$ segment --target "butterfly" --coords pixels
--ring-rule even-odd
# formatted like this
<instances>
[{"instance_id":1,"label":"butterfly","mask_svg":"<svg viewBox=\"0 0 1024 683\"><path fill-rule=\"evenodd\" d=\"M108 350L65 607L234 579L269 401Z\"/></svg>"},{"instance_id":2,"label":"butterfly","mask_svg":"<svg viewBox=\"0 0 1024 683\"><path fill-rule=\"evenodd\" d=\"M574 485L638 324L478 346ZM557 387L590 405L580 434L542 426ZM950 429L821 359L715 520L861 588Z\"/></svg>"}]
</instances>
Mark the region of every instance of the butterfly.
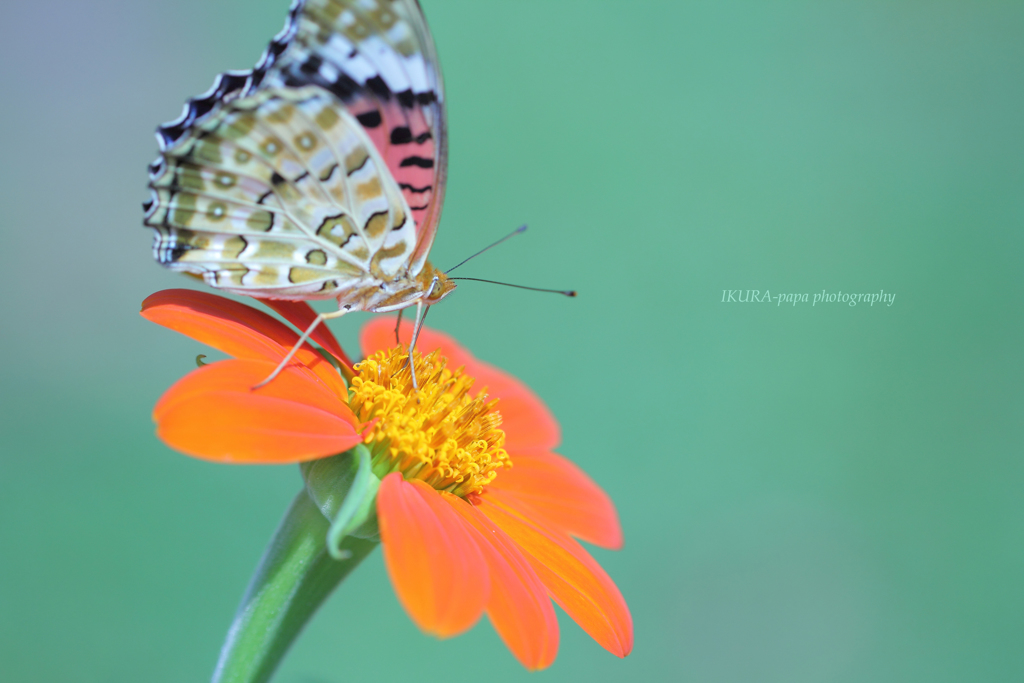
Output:
<instances>
[{"instance_id":1,"label":"butterfly","mask_svg":"<svg viewBox=\"0 0 1024 683\"><path fill-rule=\"evenodd\" d=\"M319 315L296 346L295 351L321 321L352 311L385 312L418 306L412 347L426 309L452 292L457 285L427 261L441 215L447 167L447 135L443 85L433 40L417 0L294 0L284 26L252 70L220 73L209 91L188 101L179 118L156 129L161 156L149 166L150 200L144 203L144 224L155 230L154 255L160 265L198 277L216 289L259 298L295 300L336 299L338 311ZM270 378L288 363L290 353Z\"/></svg>"}]
</instances>

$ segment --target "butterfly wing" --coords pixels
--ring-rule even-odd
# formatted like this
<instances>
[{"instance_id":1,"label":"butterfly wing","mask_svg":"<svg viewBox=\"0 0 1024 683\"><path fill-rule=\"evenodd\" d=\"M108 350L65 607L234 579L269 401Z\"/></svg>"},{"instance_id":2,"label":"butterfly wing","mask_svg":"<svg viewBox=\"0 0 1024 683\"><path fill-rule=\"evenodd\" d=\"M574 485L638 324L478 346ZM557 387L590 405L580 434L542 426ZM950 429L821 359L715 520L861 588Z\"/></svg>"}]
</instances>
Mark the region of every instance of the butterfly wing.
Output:
<instances>
[{"instance_id":1,"label":"butterfly wing","mask_svg":"<svg viewBox=\"0 0 1024 683\"><path fill-rule=\"evenodd\" d=\"M333 96L316 87L283 89L265 88L252 95L225 102L166 151L152 174L151 186L156 194L145 221L157 230L156 259L171 268L202 275L210 285L240 293L277 298L325 298L392 278L404 269L415 247L415 227L400 191L364 130Z\"/></svg>"},{"instance_id":2,"label":"butterfly wing","mask_svg":"<svg viewBox=\"0 0 1024 683\"><path fill-rule=\"evenodd\" d=\"M421 9L415 0L307 0L293 11L290 23L270 47L256 71L261 82L297 86L315 82L340 98L366 129L402 191L416 223L417 248L409 271L418 274L432 243L439 222L445 186L447 163L447 135L443 85L437 53Z\"/></svg>"},{"instance_id":3,"label":"butterfly wing","mask_svg":"<svg viewBox=\"0 0 1024 683\"><path fill-rule=\"evenodd\" d=\"M446 162L445 111L435 49L418 4L413 0L308 0L294 4L287 22L253 71L223 73L207 93L190 101L179 119L157 130L163 156L151 168L152 199L146 206L146 224L156 229L156 259L173 268L202 275L213 286L249 295L300 299L338 296L343 290L375 285L404 271L414 277L422 268L436 229L443 197Z\"/></svg>"}]
</instances>

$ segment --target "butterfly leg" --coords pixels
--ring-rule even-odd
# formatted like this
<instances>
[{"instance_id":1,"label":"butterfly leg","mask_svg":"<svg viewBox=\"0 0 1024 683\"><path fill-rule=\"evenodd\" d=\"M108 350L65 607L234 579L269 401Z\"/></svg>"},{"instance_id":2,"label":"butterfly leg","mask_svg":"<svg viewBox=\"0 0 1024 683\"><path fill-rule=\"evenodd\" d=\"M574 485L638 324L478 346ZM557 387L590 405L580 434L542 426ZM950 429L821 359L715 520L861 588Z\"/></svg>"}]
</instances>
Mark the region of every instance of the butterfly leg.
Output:
<instances>
[{"instance_id":1,"label":"butterfly leg","mask_svg":"<svg viewBox=\"0 0 1024 683\"><path fill-rule=\"evenodd\" d=\"M422 321L429 307L421 300L417 302L417 313L413 332L408 351L408 361L412 378L413 389L418 389L413 357L413 352L421 327Z\"/></svg>"},{"instance_id":2,"label":"butterfly leg","mask_svg":"<svg viewBox=\"0 0 1024 683\"><path fill-rule=\"evenodd\" d=\"M395 336L396 345L400 345L400 340L399 336L400 326L404 309L399 309L397 315L395 328L394 332Z\"/></svg>"},{"instance_id":3,"label":"butterfly leg","mask_svg":"<svg viewBox=\"0 0 1024 683\"><path fill-rule=\"evenodd\" d=\"M408 350L408 359L412 380L413 388L418 389L413 357L413 352L426 314L429 310L429 305L425 303L431 294L439 279L436 275L423 297L416 302L417 308L417 313L412 336Z\"/></svg>"},{"instance_id":4,"label":"butterfly leg","mask_svg":"<svg viewBox=\"0 0 1024 683\"><path fill-rule=\"evenodd\" d=\"M336 311L328 313L322 313L318 315L275 369L267 378L252 387L253 391L267 384L275 378L286 366L320 323L326 320L340 317L352 310L350 305L345 305Z\"/></svg>"}]
</instances>

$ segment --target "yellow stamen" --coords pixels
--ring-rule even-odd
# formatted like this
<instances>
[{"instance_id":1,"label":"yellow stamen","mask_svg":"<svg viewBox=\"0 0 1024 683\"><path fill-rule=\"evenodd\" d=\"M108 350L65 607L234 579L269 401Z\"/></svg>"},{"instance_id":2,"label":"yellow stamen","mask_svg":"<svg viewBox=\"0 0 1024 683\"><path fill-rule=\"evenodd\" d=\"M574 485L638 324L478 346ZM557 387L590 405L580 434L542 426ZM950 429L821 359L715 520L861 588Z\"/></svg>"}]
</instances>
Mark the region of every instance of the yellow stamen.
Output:
<instances>
[{"instance_id":1,"label":"yellow stamen","mask_svg":"<svg viewBox=\"0 0 1024 683\"><path fill-rule=\"evenodd\" d=\"M413 389L407 354L400 346L388 351L381 351L354 366L356 373L350 384L350 406L361 422L375 421L364 439L372 452L374 472L381 477L392 471L401 471L406 479L421 479L436 489L463 496L478 492L497 477L497 469L513 465L504 447L505 435L500 428L501 417L496 409L497 399L488 401L486 394L469 395L475 380L458 369L453 372L446 367L446 360L436 352L424 357L413 351L419 389Z\"/></svg>"}]
</instances>

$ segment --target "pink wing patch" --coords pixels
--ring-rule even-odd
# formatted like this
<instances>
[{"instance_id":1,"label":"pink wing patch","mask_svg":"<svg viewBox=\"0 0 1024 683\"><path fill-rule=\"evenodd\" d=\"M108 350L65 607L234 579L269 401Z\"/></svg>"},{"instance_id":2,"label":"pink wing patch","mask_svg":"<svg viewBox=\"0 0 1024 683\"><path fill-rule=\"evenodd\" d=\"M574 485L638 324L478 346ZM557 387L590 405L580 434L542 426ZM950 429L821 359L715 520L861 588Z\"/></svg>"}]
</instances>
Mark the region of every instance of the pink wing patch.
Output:
<instances>
[{"instance_id":1,"label":"pink wing patch","mask_svg":"<svg viewBox=\"0 0 1024 683\"><path fill-rule=\"evenodd\" d=\"M382 102L373 97L361 97L346 104L347 108L356 116L383 157L389 169L402 191L417 226L417 255L425 257L433 240L441 201L434 202L435 196L441 197L443 190L438 189L439 181L443 182L435 161L440 157L435 132L428 123L422 109L418 106L407 108L394 100Z\"/></svg>"}]
</instances>

